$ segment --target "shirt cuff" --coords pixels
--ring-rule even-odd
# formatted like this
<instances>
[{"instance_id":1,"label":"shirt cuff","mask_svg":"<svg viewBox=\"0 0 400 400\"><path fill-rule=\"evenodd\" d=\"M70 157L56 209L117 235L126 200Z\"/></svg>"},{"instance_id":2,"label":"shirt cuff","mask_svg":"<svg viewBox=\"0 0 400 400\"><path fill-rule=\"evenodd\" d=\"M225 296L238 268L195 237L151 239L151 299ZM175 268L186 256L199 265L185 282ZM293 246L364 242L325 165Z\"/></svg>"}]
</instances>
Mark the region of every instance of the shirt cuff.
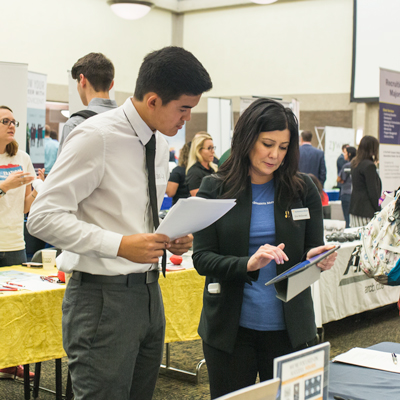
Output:
<instances>
[{"instance_id":1,"label":"shirt cuff","mask_svg":"<svg viewBox=\"0 0 400 400\"><path fill-rule=\"evenodd\" d=\"M124 235L109 231L104 231L103 237L98 256L102 258L116 258L120 245L123 236Z\"/></svg>"}]
</instances>

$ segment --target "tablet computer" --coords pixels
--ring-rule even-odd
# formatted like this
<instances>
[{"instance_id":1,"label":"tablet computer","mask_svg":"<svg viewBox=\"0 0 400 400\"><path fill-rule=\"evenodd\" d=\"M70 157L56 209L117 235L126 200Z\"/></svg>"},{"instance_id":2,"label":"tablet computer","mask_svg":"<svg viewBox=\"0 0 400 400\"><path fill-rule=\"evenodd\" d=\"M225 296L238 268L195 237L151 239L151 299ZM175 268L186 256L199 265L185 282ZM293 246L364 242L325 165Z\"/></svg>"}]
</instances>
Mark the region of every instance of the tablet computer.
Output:
<instances>
[{"instance_id":1,"label":"tablet computer","mask_svg":"<svg viewBox=\"0 0 400 400\"><path fill-rule=\"evenodd\" d=\"M336 245L331 249L309 259L295 265L269 281L265 284L266 286L277 283L294 275L316 264L334 252L340 248L340 245Z\"/></svg>"}]
</instances>

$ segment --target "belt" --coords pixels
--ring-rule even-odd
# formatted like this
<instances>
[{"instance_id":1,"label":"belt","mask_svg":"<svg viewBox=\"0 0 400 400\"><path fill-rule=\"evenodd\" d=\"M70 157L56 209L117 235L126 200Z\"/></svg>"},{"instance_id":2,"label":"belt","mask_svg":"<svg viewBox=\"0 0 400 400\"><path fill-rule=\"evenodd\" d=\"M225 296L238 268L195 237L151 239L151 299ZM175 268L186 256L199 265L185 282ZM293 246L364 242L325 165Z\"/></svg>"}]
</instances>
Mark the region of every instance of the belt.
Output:
<instances>
[{"instance_id":1,"label":"belt","mask_svg":"<svg viewBox=\"0 0 400 400\"><path fill-rule=\"evenodd\" d=\"M157 281L159 277L159 270L152 270L142 273L133 273L126 275L107 276L105 275L93 275L88 273L77 271L73 271L71 278L80 282L87 282L101 284L124 284L130 286L133 284L149 284Z\"/></svg>"}]
</instances>

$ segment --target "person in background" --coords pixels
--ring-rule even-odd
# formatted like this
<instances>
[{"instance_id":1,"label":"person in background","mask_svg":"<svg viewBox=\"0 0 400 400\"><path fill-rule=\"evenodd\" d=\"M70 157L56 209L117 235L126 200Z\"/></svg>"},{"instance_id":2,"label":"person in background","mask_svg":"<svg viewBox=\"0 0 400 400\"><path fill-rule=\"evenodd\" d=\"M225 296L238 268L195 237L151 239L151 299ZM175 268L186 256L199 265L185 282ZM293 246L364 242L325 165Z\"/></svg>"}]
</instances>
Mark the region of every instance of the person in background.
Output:
<instances>
[{"instance_id":1,"label":"person in background","mask_svg":"<svg viewBox=\"0 0 400 400\"><path fill-rule=\"evenodd\" d=\"M312 140L312 131L302 131L300 138L300 152L299 171L307 174L312 173L318 178L321 183L322 187L324 187L324 183L326 179L326 167L324 155L324 152L312 146L311 142Z\"/></svg>"},{"instance_id":2,"label":"person in background","mask_svg":"<svg viewBox=\"0 0 400 400\"><path fill-rule=\"evenodd\" d=\"M345 162L339 172L337 180L338 183L341 184L341 191L340 196L343 214L346 222L346 228L350 228L350 205L352 189L351 163L351 162L356 155L356 148L351 146L347 146L344 150L344 156Z\"/></svg>"},{"instance_id":3,"label":"person in background","mask_svg":"<svg viewBox=\"0 0 400 400\"><path fill-rule=\"evenodd\" d=\"M320 182L316 176L312 174L308 174L316 186L320 195L321 201L323 207L329 205L329 198L328 194L324 191L322 186Z\"/></svg>"},{"instance_id":4,"label":"person in background","mask_svg":"<svg viewBox=\"0 0 400 400\"><path fill-rule=\"evenodd\" d=\"M341 150L342 148L342 152L337 159L336 163L337 165L337 172L338 176L341 170L342 170L343 166L347 161L346 160L346 153L345 149L350 146L349 145L349 144L343 144Z\"/></svg>"},{"instance_id":5,"label":"person in background","mask_svg":"<svg viewBox=\"0 0 400 400\"><path fill-rule=\"evenodd\" d=\"M24 232L24 213L29 212L31 205L37 194L36 190L32 191L30 183L35 179L36 174L29 156L26 152L18 149L18 144L15 140L15 132L19 124L15 119L11 108L4 106L0 106L0 267L12 266L21 264L27 261L25 249ZM6 379L18 377L23 379L23 367L20 366L6 368L0 369L0 379ZM44 170L39 170L39 176L44 180ZM34 374L30 372L30 379L34 379Z\"/></svg>"},{"instance_id":6,"label":"person in background","mask_svg":"<svg viewBox=\"0 0 400 400\"><path fill-rule=\"evenodd\" d=\"M47 176L50 172L57 158L58 150L59 146L59 142L51 138L51 133L50 129L46 129L45 132L45 137L44 142L45 146L45 176Z\"/></svg>"},{"instance_id":7,"label":"person in background","mask_svg":"<svg viewBox=\"0 0 400 400\"><path fill-rule=\"evenodd\" d=\"M58 143L59 143L58 138L58 133L54 130L50 130L50 135L51 139L52 139Z\"/></svg>"},{"instance_id":8,"label":"person in background","mask_svg":"<svg viewBox=\"0 0 400 400\"><path fill-rule=\"evenodd\" d=\"M375 137L369 136L364 136L361 140L356 155L351 162L352 190L350 204L350 227L357 227L366 225L372 218L377 211L380 211L379 200L382 189L381 180L378 174L376 164L379 158L379 142Z\"/></svg>"},{"instance_id":9,"label":"person in background","mask_svg":"<svg viewBox=\"0 0 400 400\"><path fill-rule=\"evenodd\" d=\"M317 332L310 287L286 303L277 299L274 286L265 286L266 282L298 263L334 247L324 246L322 208L319 193L308 175L298 173L299 141L297 120L292 111L279 103L269 99L258 99L245 110L238 120L233 137L230 157L224 162L217 174L204 177L197 195L207 199L236 199L236 205L216 222L203 230L194 234L193 262L198 273L206 277L199 333L203 341L203 349L207 365L212 399L255 383L258 373L261 382L273 378L273 362L274 358L317 343ZM317 264L323 270L331 268L338 254L334 253ZM308 209L309 216L303 219L296 210ZM209 290L209 284L215 285L215 290Z\"/></svg>"},{"instance_id":10,"label":"person in background","mask_svg":"<svg viewBox=\"0 0 400 400\"><path fill-rule=\"evenodd\" d=\"M98 114L117 108L117 103L110 99L109 92L112 88L114 84L114 67L111 61L101 53L90 53L79 59L74 65L71 70L71 77L77 81L77 89L82 102L86 106L88 110ZM67 137L73 129L85 120L85 117L77 115L71 117L65 124L62 132L58 152L58 156L62 150Z\"/></svg>"},{"instance_id":11,"label":"person in background","mask_svg":"<svg viewBox=\"0 0 400 400\"><path fill-rule=\"evenodd\" d=\"M196 196L200 186L202 179L206 176L213 174L217 171L217 166L213 163L215 148L212 138L207 132L198 132L194 137L191 143L188 164L186 170L186 182L191 196Z\"/></svg>"},{"instance_id":12,"label":"person in background","mask_svg":"<svg viewBox=\"0 0 400 400\"><path fill-rule=\"evenodd\" d=\"M342 152L337 159L336 163L337 165L337 174L338 176L343 166L346 162L345 157L345 148L349 146L348 144L343 144L342 147ZM341 184L338 180L337 182L337 186L339 189L340 191L341 187Z\"/></svg>"},{"instance_id":13,"label":"person in background","mask_svg":"<svg viewBox=\"0 0 400 400\"><path fill-rule=\"evenodd\" d=\"M190 144L186 143L180 151L178 165L171 172L167 186L166 193L169 197L173 197L172 206L181 198L186 198L190 197L189 191L185 181L186 175L186 170L190 148Z\"/></svg>"},{"instance_id":14,"label":"person in background","mask_svg":"<svg viewBox=\"0 0 400 400\"><path fill-rule=\"evenodd\" d=\"M152 398L161 363L164 342L165 318L159 282L158 260L167 249L174 254L184 254L192 245L192 234L171 241L167 235L155 233L158 222L158 213L164 197L169 173L169 146L163 135L173 137L191 117L191 110L199 103L202 93L212 88L211 80L206 70L193 54L180 47L170 46L147 54L140 68L133 97L128 98L122 106L93 117L77 127L68 137L65 147L43 185L29 215L27 226L30 233L64 250L58 268L72 273L64 295L62 328L64 348L68 356L75 400L148 400Z\"/></svg>"}]
</instances>

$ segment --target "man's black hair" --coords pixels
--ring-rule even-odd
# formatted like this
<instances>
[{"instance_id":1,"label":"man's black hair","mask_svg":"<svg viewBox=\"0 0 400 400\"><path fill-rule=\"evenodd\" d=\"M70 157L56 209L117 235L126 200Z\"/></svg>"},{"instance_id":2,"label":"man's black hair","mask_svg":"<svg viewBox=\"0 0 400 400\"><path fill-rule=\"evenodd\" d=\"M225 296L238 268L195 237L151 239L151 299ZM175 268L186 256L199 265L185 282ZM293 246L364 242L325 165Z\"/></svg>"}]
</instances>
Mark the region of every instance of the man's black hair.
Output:
<instances>
[{"instance_id":1,"label":"man's black hair","mask_svg":"<svg viewBox=\"0 0 400 400\"><path fill-rule=\"evenodd\" d=\"M150 53L145 57L138 74L134 96L137 100L142 101L146 93L155 92L161 99L164 106L171 101L176 100L182 95L197 96L211 89L212 83L208 73L196 57L188 51L180 47L170 46L157 51Z\"/></svg>"},{"instance_id":2,"label":"man's black hair","mask_svg":"<svg viewBox=\"0 0 400 400\"><path fill-rule=\"evenodd\" d=\"M89 53L77 61L72 68L71 73L73 79L80 81L80 74L83 74L90 83L96 92L106 92L108 91L113 80L115 71L112 62L105 56L101 53Z\"/></svg>"}]
</instances>

